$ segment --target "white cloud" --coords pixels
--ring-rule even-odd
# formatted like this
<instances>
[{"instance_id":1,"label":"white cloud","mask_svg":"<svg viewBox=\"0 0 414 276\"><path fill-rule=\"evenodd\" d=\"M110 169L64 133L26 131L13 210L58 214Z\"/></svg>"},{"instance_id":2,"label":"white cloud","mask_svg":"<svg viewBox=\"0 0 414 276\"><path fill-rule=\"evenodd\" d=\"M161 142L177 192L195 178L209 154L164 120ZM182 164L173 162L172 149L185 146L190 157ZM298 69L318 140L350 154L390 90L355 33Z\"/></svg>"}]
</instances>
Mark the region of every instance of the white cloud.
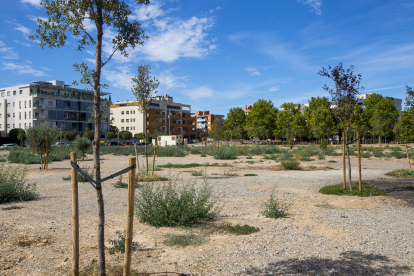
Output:
<instances>
[{"instance_id":1,"label":"white cloud","mask_svg":"<svg viewBox=\"0 0 414 276\"><path fill-rule=\"evenodd\" d=\"M84 19L83 22L84 27L86 31L90 32L96 29L96 25L89 19Z\"/></svg>"},{"instance_id":2,"label":"white cloud","mask_svg":"<svg viewBox=\"0 0 414 276\"><path fill-rule=\"evenodd\" d=\"M20 0L21 3L27 3L34 6L39 8L41 7L40 2L42 1L38 0Z\"/></svg>"},{"instance_id":3,"label":"white cloud","mask_svg":"<svg viewBox=\"0 0 414 276\"><path fill-rule=\"evenodd\" d=\"M322 14L321 9L322 4L322 0L298 0L298 2L303 4L308 5L310 6L312 11L314 11L317 15L321 15Z\"/></svg>"},{"instance_id":4,"label":"white cloud","mask_svg":"<svg viewBox=\"0 0 414 276\"><path fill-rule=\"evenodd\" d=\"M28 74L32 75L36 77L42 77L47 76L49 75L45 73L37 68L38 69L35 69L30 66L26 64L18 64L11 62L3 62L3 65L2 69L4 70L8 70L13 73L16 74Z\"/></svg>"},{"instance_id":5,"label":"white cloud","mask_svg":"<svg viewBox=\"0 0 414 276\"><path fill-rule=\"evenodd\" d=\"M30 33L31 31L32 30L25 27L19 23L17 23L10 21L5 21L12 24L18 26L14 29L20 31L26 36L28 36Z\"/></svg>"},{"instance_id":6,"label":"white cloud","mask_svg":"<svg viewBox=\"0 0 414 276\"><path fill-rule=\"evenodd\" d=\"M222 9L220 8L222 7L218 6L214 9L212 9L208 12L213 13L216 11Z\"/></svg>"},{"instance_id":7,"label":"white cloud","mask_svg":"<svg viewBox=\"0 0 414 276\"><path fill-rule=\"evenodd\" d=\"M135 9L133 12L130 17L132 20L143 21L154 19L163 15L164 15L164 11L161 9L162 3L153 2L149 5L140 5L139 8Z\"/></svg>"},{"instance_id":8,"label":"white cloud","mask_svg":"<svg viewBox=\"0 0 414 276\"><path fill-rule=\"evenodd\" d=\"M15 49L11 47L7 47L1 40L0 42L0 52L1 58L6 59L17 59L19 58L17 53L12 50Z\"/></svg>"},{"instance_id":9,"label":"white cloud","mask_svg":"<svg viewBox=\"0 0 414 276\"><path fill-rule=\"evenodd\" d=\"M249 67L243 69L251 74L249 75L256 76L261 75L261 74L258 70L257 68Z\"/></svg>"},{"instance_id":10,"label":"white cloud","mask_svg":"<svg viewBox=\"0 0 414 276\"><path fill-rule=\"evenodd\" d=\"M279 86L274 86L269 88L269 92L279 91L277 90L279 90Z\"/></svg>"},{"instance_id":11,"label":"white cloud","mask_svg":"<svg viewBox=\"0 0 414 276\"><path fill-rule=\"evenodd\" d=\"M124 66L122 67L116 67L117 71L113 70L107 70L103 69L102 72L103 77L110 82L111 82L111 87L116 87L122 89L124 89L130 91L132 87L132 77L134 77L134 75L131 71L129 67Z\"/></svg>"},{"instance_id":12,"label":"white cloud","mask_svg":"<svg viewBox=\"0 0 414 276\"><path fill-rule=\"evenodd\" d=\"M37 22L38 19L41 19L43 21L47 21L48 19L47 17L43 17L37 16L28 15L28 18L33 21L36 22Z\"/></svg>"},{"instance_id":13,"label":"white cloud","mask_svg":"<svg viewBox=\"0 0 414 276\"><path fill-rule=\"evenodd\" d=\"M184 91L183 94L187 95L190 99L195 100L202 98L208 98L213 96L214 94L214 90L207 86L203 86L193 89Z\"/></svg>"},{"instance_id":14,"label":"white cloud","mask_svg":"<svg viewBox=\"0 0 414 276\"><path fill-rule=\"evenodd\" d=\"M159 79L160 84L160 88L166 90L174 88L181 88L185 87L185 84L182 82L180 81L187 79L187 77L178 77L174 75L171 73L172 69L159 73L157 76L158 81Z\"/></svg>"}]
</instances>

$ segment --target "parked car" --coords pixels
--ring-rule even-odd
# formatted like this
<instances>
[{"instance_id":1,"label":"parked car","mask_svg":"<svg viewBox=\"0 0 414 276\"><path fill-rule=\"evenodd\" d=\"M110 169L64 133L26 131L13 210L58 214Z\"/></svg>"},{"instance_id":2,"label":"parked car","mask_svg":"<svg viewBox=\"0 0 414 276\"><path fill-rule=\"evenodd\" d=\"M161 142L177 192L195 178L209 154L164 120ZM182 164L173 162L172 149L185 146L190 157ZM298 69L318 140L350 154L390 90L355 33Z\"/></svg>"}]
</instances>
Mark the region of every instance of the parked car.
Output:
<instances>
[{"instance_id":1,"label":"parked car","mask_svg":"<svg viewBox=\"0 0 414 276\"><path fill-rule=\"evenodd\" d=\"M18 146L18 144L14 143L10 143L8 144L2 144L4 145L0 146L0 149L3 149L12 148L16 146Z\"/></svg>"},{"instance_id":2,"label":"parked car","mask_svg":"<svg viewBox=\"0 0 414 276\"><path fill-rule=\"evenodd\" d=\"M56 142L56 143L52 145L54 146L59 146L57 147L61 146L64 146L69 145L67 143L63 142Z\"/></svg>"},{"instance_id":3,"label":"parked car","mask_svg":"<svg viewBox=\"0 0 414 276\"><path fill-rule=\"evenodd\" d=\"M137 141L134 141L130 143L133 145L139 145L137 146L142 145L142 143Z\"/></svg>"},{"instance_id":4,"label":"parked car","mask_svg":"<svg viewBox=\"0 0 414 276\"><path fill-rule=\"evenodd\" d=\"M118 146L119 145L118 142L110 142L110 145L113 146Z\"/></svg>"},{"instance_id":5,"label":"parked car","mask_svg":"<svg viewBox=\"0 0 414 276\"><path fill-rule=\"evenodd\" d=\"M134 145L130 142L126 142L122 143L122 146L125 146Z\"/></svg>"}]
</instances>

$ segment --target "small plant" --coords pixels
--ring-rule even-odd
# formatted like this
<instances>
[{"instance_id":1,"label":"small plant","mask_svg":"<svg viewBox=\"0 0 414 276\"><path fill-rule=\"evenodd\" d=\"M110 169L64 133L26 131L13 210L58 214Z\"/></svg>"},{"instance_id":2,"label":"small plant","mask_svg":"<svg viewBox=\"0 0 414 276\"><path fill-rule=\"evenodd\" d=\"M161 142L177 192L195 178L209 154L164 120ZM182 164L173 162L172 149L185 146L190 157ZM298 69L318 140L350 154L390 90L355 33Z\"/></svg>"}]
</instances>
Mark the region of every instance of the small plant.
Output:
<instances>
[{"instance_id":1,"label":"small plant","mask_svg":"<svg viewBox=\"0 0 414 276\"><path fill-rule=\"evenodd\" d=\"M257 176L257 174L249 173L251 174L244 174L244 176Z\"/></svg>"},{"instance_id":2,"label":"small plant","mask_svg":"<svg viewBox=\"0 0 414 276\"><path fill-rule=\"evenodd\" d=\"M324 160L325 159L325 155L323 151L319 151L321 152L318 152L317 156L319 160Z\"/></svg>"},{"instance_id":3,"label":"small plant","mask_svg":"<svg viewBox=\"0 0 414 276\"><path fill-rule=\"evenodd\" d=\"M233 234L240 235L248 235L260 231L260 229L256 227L247 225L246 224L242 226L239 224L238 224L234 226L229 226L228 231Z\"/></svg>"},{"instance_id":4,"label":"small plant","mask_svg":"<svg viewBox=\"0 0 414 276\"><path fill-rule=\"evenodd\" d=\"M83 168L82 166L82 171L86 173L92 180L93 178L93 169L92 171L89 167L85 166ZM85 176L81 174L78 171L78 182L88 182L88 181Z\"/></svg>"},{"instance_id":5,"label":"small plant","mask_svg":"<svg viewBox=\"0 0 414 276\"><path fill-rule=\"evenodd\" d=\"M274 197L274 192L272 192L270 199L266 202L264 204L265 210L260 214L262 214L266 217L271 218L282 218L287 216L288 215L287 210L288 206L286 205L280 204L278 200Z\"/></svg>"},{"instance_id":6,"label":"small plant","mask_svg":"<svg viewBox=\"0 0 414 276\"><path fill-rule=\"evenodd\" d=\"M62 177L62 180L65 181L71 181L71 175L70 175L66 177Z\"/></svg>"},{"instance_id":7,"label":"small plant","mask_svg":"<svg viewBox=\"0 0 414 276\"><path fill-rule=\"evenodd\" d=\"M327 162L332 163L336 163L338 162L334 160L330 160Z\"/></svg>"},{"instance_id":8,"label":"small plant","mask_svg":"<svg viewBox=\"0 0 414 276\"><path fill-rule=\"evenodd\" d=\"M245 158L247 159L252 159L252 156L250 155Z\"/></svg>"},{"instance_id":9,"label":"small plant","mask_svg":"<svg viewBox=\"0 0 414 276\"><path fill-rule=\"evenodd\" d=\"M197 235L191 234L188 234L184 235L172 235L167 238L164 242L165 245L172 246L184 247L189 246L198 246L203 244L207 242L209 240L205 238L205 237Z\"/></svg>"},{"instance_id":10,"label":"small plant","mask_svg":"<svg viewBox=\"0 0 414 276\"><path fill-rule=\"evenodd\" d=\"M296 160L285 160L281 162L282 167L287 170L300 170L300 162Z\"/></svg>"},{"instance_id":11,"label":"small plant","mask_svg":"<svg viewBox=\"0 0 414 276\"><path fill-rule=\"evenodd\" d=\"M246 163L250 164L254 164L255 162L251 160L247 160Z\"/></svg>"},{"instance_id":12,"label":"small plant","mask_svg":"<svg viewBox=\"0 0 414 276\"><path fill-rule=\"evenodd\" d=\"M113 247L109 248L109 252L111 255L117 252L125 253L125 247L126 235L126 231L123 232L123 233L119 231L116 231L117 236L118 234L118 239L112 240L109 239L108 241L112 246ZM136 242L132 242L132 249L134 249L138 248L139 244Z\"/></svg>"},{"instance_id":13,"label":"small plant","mask_svg":"<svg viewBox=\"0 0 414 276\"><path fill-rule=\"evenodd\" d=\"M329 209L338 209L337 207L333 206L328 203L324 203L322 204L316 204L315 207L319 207Z\"/></svg>"},{"instance_id":14,"label":"small plant","mask_svg":"<svg viewBox=\"0 0 414 276\"><path fill-rule=\"evenodd\" d=\"M323 150L325 150L327 148L328 144L327 140L323 139L322 140L320 144L320 148Z\"/></svg>"},{"instance_id":15,"label":"small plant","mask_svg":"<svg viewBox=\"0 0 414 276\"><path fill-rule=\"evenodd\" d=\"M26 184L26 170L18 167L15 168L11 167L5 167L2 163L0 166L0 204L9 202L18 201L27 201L34 200L38 198L38 194L36 191L36 184L34 183Z\"/></svg>"},{"instance_id":16,"label":"small plant","mask_svg":"<svg viewBox=\"0 0 414 276\"><path fill-rule=\"evenodd\" d=\"M200 154L200 157L206 157L206 155L207 154L204 153Z\"/></svg>"},{"instance_id":17,"label":"small plant","mask_svg":"<svg viewBox=\"0 0 414 276\"><path fill-rule=\"evenodd\" d=\"M238 151L236 146L222 146L219 148L215 150L214 157L216 159L236 159L237 157Z\"/></svg>"},{"instance_id":18,"label":"small plant","mask_svg":"<svg viewBox=\"0 0 414 276\"><path fill-rule=\"evenodd\" d=\"M399 177L414 177L414 171L410 171L406 169L399 169L386 173L386 175L394 176Z\"/></svg>"},{"instance_id":19,"label":"small plant","mask_svg":"<svg viewBox=\"0 0 414 276\"><path fill-rule=\"evenodd\" d=\"M6 158L4 158L0 156L0 162L7 162Z\"/></svg>"},{"instance_id":20,"label":"small plant","mask_svg":"<svg viewBox=\"0 0 414 276\"><path fill-rule=\"evenodd\" d=\"M203 172L205 171L202 170L198 170L200 171L191 171L191 175L194 176L203 176Z\"/></svg>"},{"instance_id":21,"label":"small plant","mask_svg":"<svg viewBox=\"0 0 414 276\"><path fill-rule=\"evenodd\" d=\"M150 182L161 181L165 181L169 180L168 178L164 177L159 174L155 173L154 174L150 173L148 175L145 169L141 169L136 175L135 180L136 184L138 182Z\"/></svg>"},{"instance_id":22,"label":"small plant","mask_svg":"<svg viewBox=\"0 0 414 276\"><path fill-rule=\"evenodd\" d=\"M116 188L128 188L128 183L123 182L122 179L122 174L119 178L119 180L113 185L115 189Z\"/></svg>"},{"instance_id":23,"label":"small plant","mask_svg":"<svg viewBox=\"0 0 414 276\"><path fill-rule=\"evenodd\" d=\"M362 183L362 191L363 192L359 193L359 185L360 184L356 183L352 185L352 193L350 190L348 185L347 184L345 191L342 184L325 186L319 190L320 193L325 194L343 195L352 196L358 196L362 197L375 196L387 195L384 191L378 188L367 183Z\"/></svg>"}]
</instances>

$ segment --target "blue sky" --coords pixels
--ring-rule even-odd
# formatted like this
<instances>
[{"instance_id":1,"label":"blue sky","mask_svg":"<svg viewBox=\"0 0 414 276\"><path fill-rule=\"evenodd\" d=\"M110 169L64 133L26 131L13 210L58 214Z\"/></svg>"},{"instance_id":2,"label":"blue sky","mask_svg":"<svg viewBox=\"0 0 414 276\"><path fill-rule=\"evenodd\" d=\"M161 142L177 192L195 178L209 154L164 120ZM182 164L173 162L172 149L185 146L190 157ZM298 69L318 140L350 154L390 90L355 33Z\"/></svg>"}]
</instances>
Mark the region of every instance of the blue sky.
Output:
<instances>
[{"instance_id":1,"label":"blue sky","mask_svg":"<svg viewBox=\"0 0 414 276\"><path fill-rule=\"evenodd\" d=\"M363 93L374 92L401 99L405 98L405 85L414 85L414 2L410 0L358 0L338 1L316 0L274 0L270 1L202 0L156 0L149 6L137 6L131 1L132 17L140 22L149 38L143 45L130 50L128 59L116 54L103 69L103 82L108 84L113 101L133 100L131 89L131 80L140 64L151 64L153 75L160 80L159 94L168 94L174 97L174 101L192 105L192 111L208 110L212 113L226 115L230 107L243 107L260 99L271 100L278 108L283 102L306 103L313 96L328 96L322 87L325 83L333 87L332 81L317 74L323 66L335 66L342 61L347 69L352 63L355 72L362 74ZM46 16L44 9L40 7L37 0L17 0L13 1L2 1L0 39L0 87L24 84L39 80L62 80L69 83L80 78L71 65L76 62L86 62L93 66L94 50L91 46L82 52L76 51L77 39L68 34L66 47L41 49L36 41L29 40L27 36L35 34L37 25L36 18ZM110 41L112 30L105 30L104 58L111 52ZM87 30L91 28L90 22L85 22Z\"/></svg>"}]
</instances>

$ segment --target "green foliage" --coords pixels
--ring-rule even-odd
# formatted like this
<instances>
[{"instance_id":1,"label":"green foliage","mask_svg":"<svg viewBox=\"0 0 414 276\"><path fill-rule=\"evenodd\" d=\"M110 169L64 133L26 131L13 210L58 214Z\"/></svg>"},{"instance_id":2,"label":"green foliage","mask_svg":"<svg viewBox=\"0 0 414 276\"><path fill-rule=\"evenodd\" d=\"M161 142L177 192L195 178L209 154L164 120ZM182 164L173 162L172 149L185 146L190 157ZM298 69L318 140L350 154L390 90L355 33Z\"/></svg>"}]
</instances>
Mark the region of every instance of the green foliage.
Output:
<instances>
[{"instance_id":1,"label":"green foliage","mask_svg":"<svg viewBox=\"0 0 414 276\"><path fill-rule=\"evenodd\" d=\"M246 117L246 122L245 131L252 127L253 131L252 134L256 137L260 137L259 133L257 133L257 129L270 130L276 129L276 122L275 118L277 118L278 109L274 106L271 100L267 101L263 99L259 99L258 101L254 103L250 111Z\"/></svg>"},{"instance_id":2,"label":"green foliage","mask_svg":"<svg viewBox=\"0 0 414 276\"><path fill-rule=\"evenodd\" d=\"M46 146L49 152L53 152L54 148L52 145L57 141L58 134L56 126L51 126L46 122L42 122L34 127L29 127L27 130L27 134L28 144L31 150L41 156L46 153ZM49 139L46 141L46 137Z\"/></svg>"},{"instance_id":3,"label":"green foliage","mask_svg":"<svg viewBox=\"0 0 414 276\"><path fill-rule=\"evenodd\" d=\"M183 148L182 147L174 146L166 146L164 147L160 147L159 151L157 152L157 156L160 157L185 157L185 152Z\"/></svg>"},{"instance_id":4,"label":"green foliage","mask_svg":"<svg viewBox=\"0 0 414 276\"><path fill-rule=\"evenodd\" d=\"M184 164L176 164L168 163L164 165L159 166L165 168L186 168L199 167L208 165L207 163L205 164L194 163Z\"/></svg>"},{"instance_id":5,"label":"green foliage","mask_svg":"<svg viewBox=\"0 0 414 276\"><path fill-rule=\"evenodd\" d=\"M201 189L195 189L195 180L184 185L178 184L176 178L171 180L165 185L154 185L146 184L138 190L135 200L136 214L140 221L155 226L169 226L190 225L204 221L212 221L216 219L222 207L218 203L218 198L213 197L213 187L208 183L206 178Z\"/></svg>"},{"instance_id":6,"label":"green foliage","mask_svg":"<svg viewBox=\"0 0 414 276\"><path fill-rule=\"evenodd\" d=\"M373 153L374 157L379 157L377 158L383 157L386 155L380 151L374 151Z\"/></svg>"},{"instance_id":7,"label":"green foliage","mask_svg":"<svg viewBox=\"0 0 414 276\"><path fill-rule=\"evenodd\" d=\"M108 132L106 133L105 134L105 138L109 140L117 138L117 134L113 132Z\"/></svg>"},{"instance_id":8,"label":"green foliage","mask_svg":"<svg viewBox=\"0 0 414 276\"><path fill-rule=\"evenodd\" d=\"M397 146L395 147L390 147L390 150L394 152L399 152L403 150L399 147Z\"/></svg>"},{"instance_id":9,"label":"green foliage","mask_svg":"<svg viewBox=\"0 0 414 276\"><path fill-rule=\"evenodd\" d=\"M300 170L300 162L296 160L285 160L281 162L282 167L287 170Z\"/></svg>"},{"instance_id":10,"label":"green foliage","mask_svg":"<svg viewBox=\"0 0 414 276\"><path fill-rule=\"evenodd\" d=\"M84 138L88 139L86 140L92 141L94 139L94 135L95 131L93 130L88 130L84 132L83 137Z\"/></svg>"},{"instance_id":11,"label":"green foliage","mask_svg":"<svg viewBox=\"0 0 414 276\"><path fill-rule=\"evenodd\" d=\"M89 177L93 179L93 169L92 169L87 166L85 166L81 168L83 172L85 172ZM78 171L78 182L88 182L88 181L85 176L81 175Z\"/></svg>"},{"instance_id":12,"label":"green foliage","mask_svg":"<svg viewBox=\"0 0 414 276\"><path fill-rule=\"evenodd\" d=\"M141 132L142 133L139 133L135 134L136 139L141 140L145 139L145 134Z\"/></svg>"},{"instance_id":13,"label":"green foliage","mask_svg":"<svg viewBox=\"0 0 414 276\"><path fill-rule=\"evenodd\" d=\"M405 169L399 169L386 173L386 175L394 176L399 177L414 177L414 171L412 171Z\"/></svg>"},{"instance_id":14,"label":"green foliage","mask_svg":"<svg viewBox=\"0 0 414 276\"><path fill-rule=\"evenodd\" d=\"M319 192L323 194L343 195L352 196L358 196L362 197L375 196L387 195L384 191L378 188L367 183L362 183L362 191L363 192L359 193L359 185L360 184L356 183L352 185L352 187L353 191L351 193L349 186L347 185L345 191L342 184L326 186L320 189Z\"/></svg>"},{"instance_id":15,"label":"green foliage","mask_svg":"<svg viewBox=\"0 0 414 276\"><path fill-rule=\"evenodd\" d=\"M247 160L246 163L252 164L256 163L255 162L251 160Z\"/></svg>"},{"instance_id":16,"label":"green foliage","mask_svg":"<svg viewBox=\"0 0 414 276\"><path fill-rule=\"evenodd\" d=\"M264 204L265 210L261 212L265 217L270 218L282 218L287 216L288 214L288 206L284 204L279 203L279 202L274 196L274 192L272 192L270 199L266 202Z\"/></svg>"},{"instance_id":17,"label":"green foliage","mask_svg":"<svg viewBox=\"0 0 414 276\"><path fill-rule=\"evenodd\" d=\"M235 147L237 148L237 154L238 156L242 156L249 155L250 148L247 146L239 146Z\"/></svg>"},{"instance_id":18,"label":"green foliage","mask_svg":"<svg viewBox=\"0 0 414 276\"><path fill-rule=\"evenodd\" d=\"M235 146L222 146L215 150L214 157L216 159L224 160L235 159L237 158L237 152L238 154L237 147Z\"/></svg>"},{"instance_id":19,"label":"green foliage","mask_svg":"<svg viewBox=\"0 0 414 276\"><path fill-rule=\"evenodd\" d=\"M326 149L328 145L328 143L326 139L322 139L321 144L320 142L320 147L322 150L326 150Z\"/></svg>"},{"instance_id":20,"label":"green foliage","mask_svg":"<svg viewBox=\"0 0 414 276\"><path fill-rule=\"evenodd\" d=\"M407 157L405 153L396 151L394 151L390 153L389 152L388 157L393 157L397 159L407 158L405 157Z\"/></svg>"},{"instance_id":21,"label":"green foliage","mask_svg":"<svg viewBox=\"0 0 414 276\"><path fill-rule=\"evenodd\" d=\"M125 140L128 140L132 138L133 137L131 132L129 131L122 131L121 136L122 134L122 138Z\"/></svg>"},{"instance_id":22,"label":"green foliage","mask_svg":"<svg viewBox=\"0 0 414 276\"><path fill-rule=\"evenodd\" d=\"M8 159L10 163L29 164L40 164L40 156L34 153L27 149L16 147L10 150L10 154L8 155ZM76 151L72 146L68 146L66 147L62 147L62 149L54 152L50 154L48 159L48 163L55 161L60 161L70 159L70 152ZM43 164L45 161L45 156L43 156ZM79 157L80 155L79 151L78 153Z\"/></svg>"},{"instance_id":23,"label":"green foliage","mask_svg":"<svg viewBox=\"0 0 414 276\"><path fill-rule=\"evenodd\" d=\"M234 226L229 226L228 231L233 234L240 235L248 235L259 231L261 230L257 227L246 225L246 224L242 226L239 224L238 224Z\"/></svg>"},{"instance_id":24,"label":"green foliage","mask_svg":"<svg viewBox=\"0 0 414 276\"><path fill-rule=\"evenodd\" d=\"M185 247L188 246L198 246L203 244L207 242L209 240L208 239L202 236L191 234L186 234L184 235L170 235L165 241L164 239L164 244L171 246Z\"/></svg>"},{"instance_id":25,"label":"green foliage","mask_svg":"<svg viewBox=\"0 0 414 276\"><path fill-rule=\"evenodd\" d=\"M26 184L26 170L18 167L6 167L2 164L0 164L0 204L3 203L18 201L27 201L34 200L38 198L38 194L36 191L36 184L34 183Z\"/></svg>"},{"instance_id":26,"label":"green foliage","mask_svg":"<svg viewBox=\"0 0 414 276\"><path fill-rule=\"evenodd\" d=\"M82 152L82 159L84 159L85 155L85 151L92 147L91 143L89 142L88 138L84 137L77 136L75 140L75 145L76 149Z\"/></svg>"},{"instance_id":27,"label":"green foliage","mask_svg":"<svg viewBox=\"0 0 414 276\"><path fill-rule=\"evenodd\" d=\"M14 140L18 140L19 131L20 133L21 131L24 132L24 130L20 128L13 128L15 129L11 129L9 132L9 137Z\"/></svg>"},{"instance_id":28,"label":"green foliage","mask_svg":"<svg viewBox=\"0 0 414 276\"><path fill-rule=\"evenodd\" d=\"M191 171L191 175L194 176L203 176L204 172L203 170L198 170L200 171Z\"/></svg>"},{"instance_id":29,"label":"green foliage","mask_svg":"<svg viewBox=\"0 0 414 276\"><path fill-rule=\"evenodd\" d=\"M1 156L0 157L0 162L7 162L7 159L5 157Z\"/></svg>"},{"instance_id":30,"label":"green foliage","mask_svg":"<svg viewBox=\"0 0 414 276\"><path fill-rule=\"evenodd\" d=\"M62 180L65 181L71 181L71 175L67 176L69 177L62 177Z\"/></svg>"},{"instance_id":31,"label":"green foliage","mask_svg":"<svg viewBox=\"0 0 414 276\"><path fill-rule=\"evenodd\" d=\"M248 174L244 174L244 176L257 176L257 174L250 173Z\"/></svg>"},{"instance_id":32,"label":"green foliage","mask_svg":"<svg viewBox=\"0 0 414 276\"><path fill-rule=\"evenodd\" d=\"M117 236L118 234L118 239L111 240L110 238L108 241L110 245L111 243L112 247L110 249L109 247L109 252L111 255L115 253L116 252L125 253L126 232L127 231L122 232L118 231L116 231ZM133 250L138 248L139 246L138 242L132 242L132 248Z\"/></svg>"},{"instance_id":33,"label":"green foliage","mask_svg":"<svg viewBox=\"0 0 414 276\"><path fill-rule=\"evenodd\" d=\"M326 203L322 203L324 204L316 204L315 207L319 207L327 209L338 209L337 207L330 205L332 204Z\"/></svg>"},{"instance_id":34,"label":"green foliage","mask_svg":"<svg viewBox=\"0 0 414 276\"><path fill-rule=\"evenodd\" d=\"M242 130L245 127L246 123L246 117L245 113L243 109L239 107L234 107L236 108L231 108L228 113L224 122L224 125L225 129L232 131L233 135L232 136L239 139L243 138L243 132L237 131L238 129Z\"/></svg>"},{"instance_id":35,"label":"green foliage","mask_svg":"<svg viewBox=\"0 0 414 276\"><path fill-rule=\"evenodd\" d=\"M361 152L361 156L360 154L361 158L369 158L373 155L369 152Z\"/></svg>"},{"instance_id":36,"label":"green foliage","mask_svg":"<svg viewBox=\"0 0 414 276\"><path fill-rule=\"evenodd\" d=\"M325 155L323 151L319 152L318 152L317 156L319 160L324 160L325 159Z\"/></svg>"},{"instance_id":37,"label":"green foliage","mask_svg":"<svg viewBox=\"0 0 414 276\"><path fill-rule=\"evenodd\" d=\"M75 141L75 139L77 135L76 133L69 131L70 132L66 132L64 135L64 138L69 141L72 142L74 139Z\"/></svg>"},{"instance_id":38,"label":"green foliage","mask_svg":"<svg viewBox=\"0 0 414 276\"><path fill-rule=\"evenodd\" d=\"M328 162L332 163L336 163L338 162L334 160L330 160Z\"/></svg>"}]
</instances>

